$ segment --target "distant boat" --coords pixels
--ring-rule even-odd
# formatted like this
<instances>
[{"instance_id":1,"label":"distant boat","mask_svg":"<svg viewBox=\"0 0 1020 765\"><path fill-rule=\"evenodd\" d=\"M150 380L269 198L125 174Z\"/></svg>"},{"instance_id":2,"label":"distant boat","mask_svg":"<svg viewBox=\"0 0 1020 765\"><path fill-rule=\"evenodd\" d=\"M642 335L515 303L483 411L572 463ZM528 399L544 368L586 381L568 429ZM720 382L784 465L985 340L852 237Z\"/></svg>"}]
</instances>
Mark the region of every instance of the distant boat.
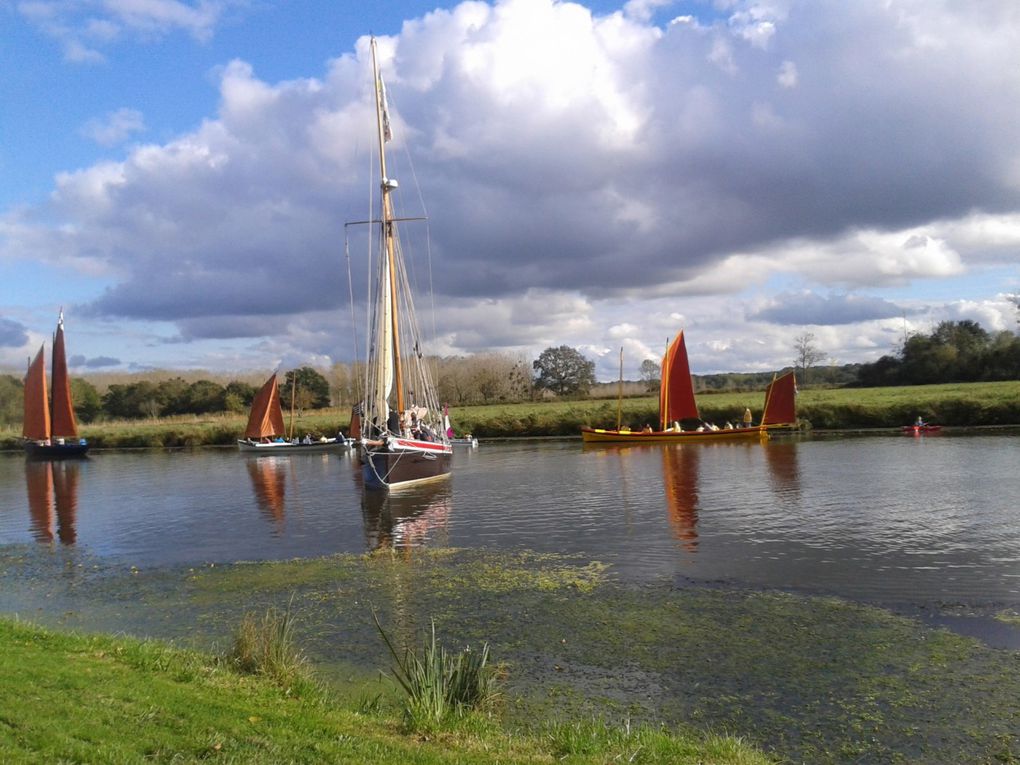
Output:
<instances>
[{"instance_id":1,"label":"distant boat","mask_svg":"<svg viewBox=\"0 0 1020 765\"><path fill-rule=\"evenodd\" d=\"M796 383L793 371L777 377L767 386L762 419L758 426L752 425L748 411L742 423L725 427L710 425L701 421L695 398L683 330L669 346L662 362L662 378L660 384L660 420L658 429L633 430L618 426L616 430L586 427L580 428L584 442L680 443L730 439L768 438L768 430L796 427L795 399ZM676 430L676 423L700 423L692 429Z\"/></svg>"},{"instance_id":2,"label":"distant boat","mask_svg":"<svg viewBox=\"0 0 1020 765\"><path fill-rule=\"evenodd\" d=\"M258 392L253 401L243 439L236 440L240 451L261 454L274 454L335 451L347 448L350 444L348 439L338 437L300 440L286 437L277 379L275 371Z\"/></svg>"},{"instance_id":3,"label":"distant boat","mask_svg":"<svg viewBox=\"0 0 1020 765\"><path fill-rule=\"evenodd\" d=\"M936 433L941 431L942 427L941 425L922 423L916 424L902 426L901 430L905 433L912 434Z\"/></svg>"},{"instance_id":4,"label":"distant boat","mask_svg":"<svg viewBox=\"0 0 1020 765\"><path fill-rule=\"evenodd\" d=\"M443 425L442 414L431 371L421 350L421 340L399 239L391 194L399 185L387 173L385 146L390 137L390 125L383 82L379 74L376 39L372 37L371 46L379 156L381 200L381 220L371 222L380 224L376 285L373 301L373 321L367 368L366 398L361 429L361 450L364 484L369 489L389 488L447 476L451 469L453 450Z\"/></svg>"},{"instance_id":5,"label":"distant boat","mask_svg":"<svg viewBox=\"0 0 1020 765\"><path fill-rule=\"evenodd\" d=\"M71 397L70 384L67 368L62 312L61 310L53 342L52 363L52 409L47 397L47 384L43 344L28 369L24 384L24 412L23 427L24 447L27 455L34 458L53 459L84 457L90 447L84 439L79 437L76 419Z\"/></svg>"}]
</instances>

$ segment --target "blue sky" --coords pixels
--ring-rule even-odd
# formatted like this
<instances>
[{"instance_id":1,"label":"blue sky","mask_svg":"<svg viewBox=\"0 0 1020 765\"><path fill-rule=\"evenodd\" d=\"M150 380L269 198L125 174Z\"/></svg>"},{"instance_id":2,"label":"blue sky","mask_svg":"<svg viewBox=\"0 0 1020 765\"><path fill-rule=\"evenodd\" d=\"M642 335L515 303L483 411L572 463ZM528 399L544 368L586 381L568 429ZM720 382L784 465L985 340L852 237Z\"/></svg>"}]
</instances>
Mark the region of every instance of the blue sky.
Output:
<instances>
[{"instance_id":1,"label":"blue sky","mask_svg":"<svg viewBox=\"0 0 1020 765\"><path fill-rule=\"evenodd\" d=\"M370 183L366 35L378 35L397 128L394 148L404 190L416 177L429 213L436 305L432 350L445 355L502 352L534 358L547 346L568 344L597 361L600 379L614 379L621 345L630 376L683 326L695 372L776 369L792 363L794 338L808 331L833 362L869 361L893 350L906 331L926 331L943 319L974 319L990 330L1015 329L1020 257L1020 15L1013 0L964 4L926 0L769 0L566 2L523 0L464 4L154 0L0 0L0 369L15 371L51 332L60 306L65 309L70 349L82 372L158 368L243 372L354 360L355 348L343 250L343 221L365 217Z\"/></svg>"}]
</instances>

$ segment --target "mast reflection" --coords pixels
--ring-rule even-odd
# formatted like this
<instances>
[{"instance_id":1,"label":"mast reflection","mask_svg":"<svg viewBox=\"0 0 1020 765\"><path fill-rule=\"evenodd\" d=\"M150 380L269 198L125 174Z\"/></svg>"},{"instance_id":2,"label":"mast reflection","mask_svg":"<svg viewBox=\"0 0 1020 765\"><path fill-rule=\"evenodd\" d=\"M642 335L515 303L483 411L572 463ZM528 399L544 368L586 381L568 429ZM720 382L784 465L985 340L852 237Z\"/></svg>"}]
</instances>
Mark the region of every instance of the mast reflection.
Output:
<instances>
[{"instance_id":1,"label":"mast reflection","mask_svg":"<svg viewBox=\"0 0 1020 765\"><path fill-rule=\"evenodd\" d=\"M40 543L52 543L56 537L64 545L73 545L76 541L77 495L80 464L72 461L46 461L28 460L25 464L26 485L30 518L30 528L33 538Z\"/></svg>"},{"instance_id":2,"label":"mast reflection","mask_svg":"<svg viewBox=\"0 0 1020 765\"><path fill-rule=\"evenodd\" d=\"M249 458L246 462L246 467L251 480L256 503L263 515L278 527L284 523L286 498L286 474L289 462L288 457L267 455Z\"/></svg>"},{"instance_id":3,"label":"mast reflection","mask_svg":"<svg viewBox=\"0 0 1020 765\"><path fill-rule=\"evenodd\" d=\"M662 450L663 478L669 521L676 537L684 549L690 552L697 552L698 536L697 530L699 494L699 469L700 453L705 445L697 444L665 445Z\"/></svg>"}]
</instances>

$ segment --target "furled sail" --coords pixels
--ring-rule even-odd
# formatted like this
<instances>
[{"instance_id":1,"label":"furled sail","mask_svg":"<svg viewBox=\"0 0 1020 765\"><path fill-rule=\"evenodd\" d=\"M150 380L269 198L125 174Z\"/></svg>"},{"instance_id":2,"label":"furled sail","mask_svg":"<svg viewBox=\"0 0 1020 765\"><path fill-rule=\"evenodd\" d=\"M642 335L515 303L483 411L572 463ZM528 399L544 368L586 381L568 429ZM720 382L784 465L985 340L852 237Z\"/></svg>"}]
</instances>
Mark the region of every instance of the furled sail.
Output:
<instances>
[{"instance_id":1,"label":"furled sail","mask_svg":"<svg viewBox=\"0 0 1020 765\"><path fill-rule=\"evenodd\" d=\"M660 409L661 427L664 431L672 422L700 418L695 398L683 332L682 329L667 350L662 363L662 377L660 385Z\"/></svg>"},{"instance_id":2,"label":"furled sail","mask_svg":"<svg viewBox=\"0 0 1020 765\"><path fill-rule=\"evenodd\" d=\"M245 437L255 439L279 436L285 433L285 429L276 374L275 371L255 396L252 405L248 423L245 432Z\"/></svg>"},{"instance_id":3,"label":"furled sail","mask_svg":"<svg viewBox=\"0 0 1020 765\"><path fill-rule=\"evenodd\" d=\"M51 434L44 352L44 345L39 351L28 369L24 385L24 416L22 433L25 438L37 441L44 441L49 439Z\"/></svg>"},{"instance_id":4,"label":"furled sail","mask_svg":"<svg viewBox=\"0 0 1020 765\"><path fill-rule=\"evenodd\" d=\"M795 405L796 389L795 375L792 371L772 380L766 390L766 401L762 421L762 425L796 424L796 409Z\"/></svg>"},{"instance_id":5,"label":"furled sail","mask_svg":"<svg viewBox=\"0 0 1020 765\"><path fill-rule=\"evenodd\" d=\"M78 430L72 402L69 378L67 368L62 314L61 313L54 340L52 358L52 413L51 436L57 437L78 438Z\"/></svg>"}]
</instances>

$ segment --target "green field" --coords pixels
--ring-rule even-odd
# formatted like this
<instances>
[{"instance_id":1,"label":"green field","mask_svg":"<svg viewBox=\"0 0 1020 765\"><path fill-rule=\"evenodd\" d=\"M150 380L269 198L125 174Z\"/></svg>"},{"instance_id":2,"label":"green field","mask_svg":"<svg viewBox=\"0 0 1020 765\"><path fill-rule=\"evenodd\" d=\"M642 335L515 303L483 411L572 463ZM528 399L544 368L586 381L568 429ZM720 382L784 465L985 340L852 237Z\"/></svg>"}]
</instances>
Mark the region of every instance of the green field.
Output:
<instances>
[{"instance_id":1,"label":"green field","mask_svg":"<svg viewBox=\"0 0 1020 765\"><path fill-rule=\"evenodd\" d=\"M957 427L1020 425L1020 381L858 389L808 389L800 391L797 401L798 414L805 427L822 429L896 428L923 416L927 421ZM550 401L466 407L450 412L457 433L470 432L481 438L552 436L577 436L581 426L616 427L618 402L603 400ZM245 426L247 416L223 414L95 423L83 426L80 432L97 448L177 447L209 445L232 445ZM740 418L746 407L751 409L756 419L761 416L764 393L758 391L703 394L697 399L703 419L719 424ZM305 412L295 417L295 434L334 435L338 427L348 431L349 410L328 409ZM623 423L636 427L658 423L658 397L623 399ZM0 449L18 449L18 428L0 429Z\"/></svg>"}]
</instances>

